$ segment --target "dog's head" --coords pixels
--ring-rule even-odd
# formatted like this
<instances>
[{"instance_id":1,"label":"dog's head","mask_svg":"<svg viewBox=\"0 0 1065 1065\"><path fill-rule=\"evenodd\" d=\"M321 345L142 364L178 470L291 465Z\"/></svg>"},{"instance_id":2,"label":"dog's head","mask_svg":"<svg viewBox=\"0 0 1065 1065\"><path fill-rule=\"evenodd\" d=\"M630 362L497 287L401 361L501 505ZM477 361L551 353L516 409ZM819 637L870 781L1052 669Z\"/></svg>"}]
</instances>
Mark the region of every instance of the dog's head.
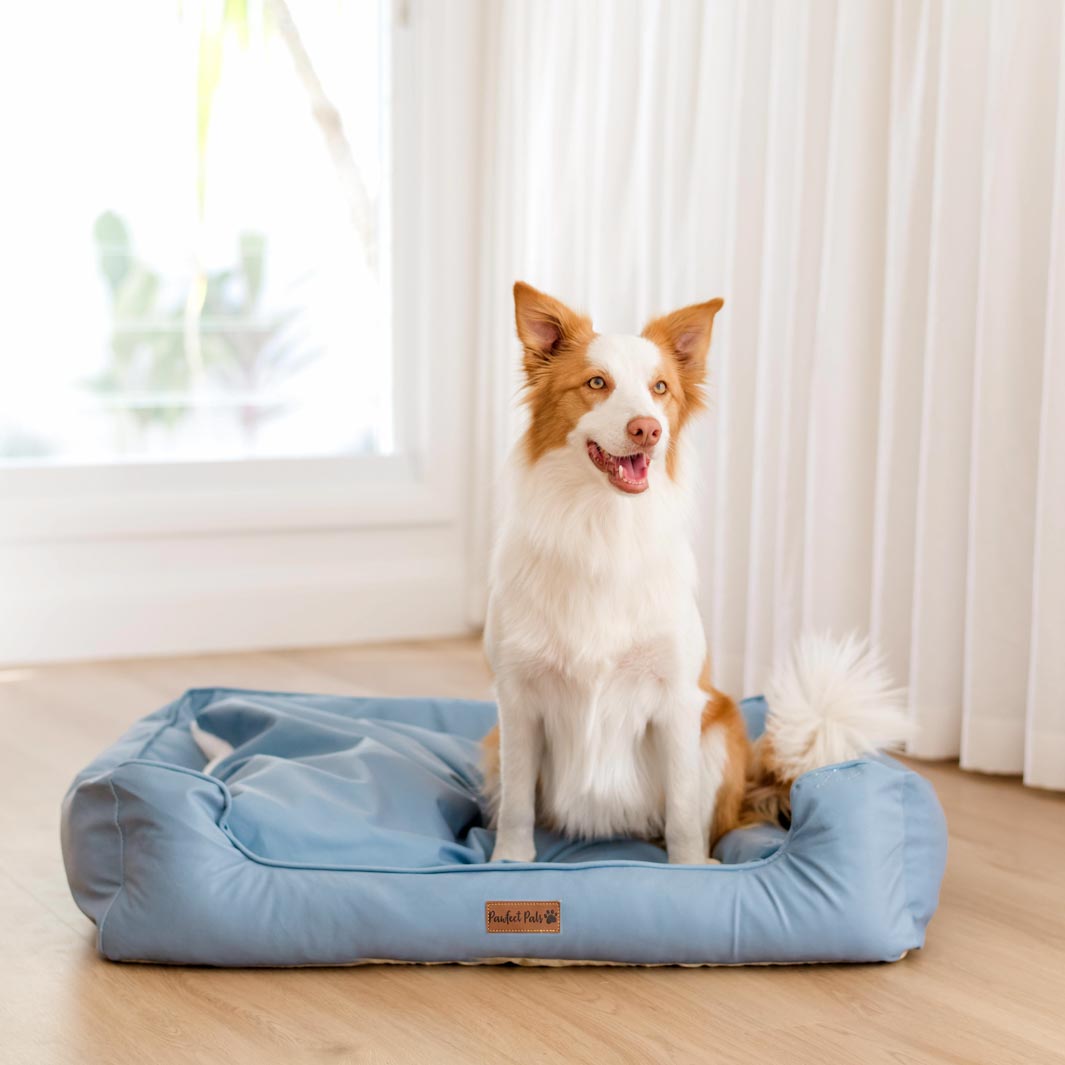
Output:
<instances>
[{"instance_id":1,"label":"dog's head","mask_svg":"<svg viewBox=\"0 0 1065 1065\"><path fill-rule=\"evenodd\" d=\"M633 495L645 492L660 474L651 472L652 460L672 478L676 475L677 441L688 419L704 405L703 387L713 321L724 302L720 299L693 305L651 321L639 336L598 335L587 317L521 281L514 285L517 332L522 343L527 400L532 418L526 440L527 457L533 464L547 453L566 448L589 475L614 490Z\"/></svg>"}]
</instances>

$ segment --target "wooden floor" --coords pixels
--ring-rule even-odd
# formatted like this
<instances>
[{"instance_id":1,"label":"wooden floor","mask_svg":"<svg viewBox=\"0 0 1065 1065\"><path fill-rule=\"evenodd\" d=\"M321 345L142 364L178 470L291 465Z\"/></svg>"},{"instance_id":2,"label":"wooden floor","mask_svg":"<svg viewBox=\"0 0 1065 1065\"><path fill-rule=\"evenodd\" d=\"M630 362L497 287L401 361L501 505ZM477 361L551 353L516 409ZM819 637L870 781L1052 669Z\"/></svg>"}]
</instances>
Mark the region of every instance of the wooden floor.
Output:
<instances>
[{"instance_id":1,"label":"wooden floor","mask_svg":"<svg viewBox=\"0 0 1065 1065\"><path fill-rule=\"evenodd\" d=\"M75 907L66 888L57 842L59 803L72 775L132 721L188 687L211 684L344 693L488 695L487 676L475 643L451 642L0 670L0 945L0 1062L15 1065L162 1065L168 1063L374 1062L433 1065L510 1062L653 1062L858 1063L977 1062L1004 1065L1065 1061L1065 798L1022 788L1017 782L960 773L954 766L923 765L947 811L952 844L940 911L931 924L927 947L895 965L729 969L378 967L323 970L223 971L110 964L95 955L94 929Z\"/></svg>"}]
</instances>

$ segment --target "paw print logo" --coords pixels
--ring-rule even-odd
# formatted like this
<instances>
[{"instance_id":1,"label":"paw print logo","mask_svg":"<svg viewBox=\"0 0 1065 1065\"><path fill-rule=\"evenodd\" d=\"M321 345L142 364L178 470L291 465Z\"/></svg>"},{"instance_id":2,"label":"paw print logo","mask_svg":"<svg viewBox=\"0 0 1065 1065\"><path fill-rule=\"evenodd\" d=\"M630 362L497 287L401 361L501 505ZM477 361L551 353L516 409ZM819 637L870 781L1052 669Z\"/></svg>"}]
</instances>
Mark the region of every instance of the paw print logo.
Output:
<instances>
[{"instance_id":1,"label":"paw print logo","mask_svg":"<svg viewBox=\"0 0 1065 1065\"><path fill-rule=\"evenodd\" d=\"M544 917L547 924L552 925L557 922L557 911L553 909L545 910Z\"/></svg>"}]
</instances>

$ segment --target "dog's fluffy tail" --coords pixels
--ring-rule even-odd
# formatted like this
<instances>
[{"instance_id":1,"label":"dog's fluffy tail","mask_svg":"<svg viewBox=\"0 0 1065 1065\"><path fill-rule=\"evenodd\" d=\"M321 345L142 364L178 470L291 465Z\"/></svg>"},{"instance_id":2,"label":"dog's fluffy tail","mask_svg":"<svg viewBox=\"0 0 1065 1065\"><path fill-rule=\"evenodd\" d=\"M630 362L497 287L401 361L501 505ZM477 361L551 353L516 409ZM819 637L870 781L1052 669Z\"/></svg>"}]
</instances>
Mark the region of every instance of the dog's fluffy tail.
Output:
<instances>
[{"instance_id":1,"label":"dog's fluffy tail","mask_svg":"<svg viewBox=\"0 0 1065 1065\"><path fill-rule=\"evenodd\" d=\"M203 729L194 718L189 726L192 737L208 761L201 771L206 774L211 774L219 763L234 750L233 746L222 738Z\"/></svg>"},{"instance_id":2,"label":"dog's fluffy tail","mask_svg":"<svg viewBox=\"0 0 1065 1065\"><path fill-rule=\"evenodd\" d=\"M840 641L826 634L803 634L786 660L775 670L765 691L769 709L765 732L754 747L748 804L764 817L790 811L788 798L793 780L814 769L849 760L904 741L911 731L902 690L893 686L880 653L868 641L852 635Z\"/></svg>"}]
</instances>

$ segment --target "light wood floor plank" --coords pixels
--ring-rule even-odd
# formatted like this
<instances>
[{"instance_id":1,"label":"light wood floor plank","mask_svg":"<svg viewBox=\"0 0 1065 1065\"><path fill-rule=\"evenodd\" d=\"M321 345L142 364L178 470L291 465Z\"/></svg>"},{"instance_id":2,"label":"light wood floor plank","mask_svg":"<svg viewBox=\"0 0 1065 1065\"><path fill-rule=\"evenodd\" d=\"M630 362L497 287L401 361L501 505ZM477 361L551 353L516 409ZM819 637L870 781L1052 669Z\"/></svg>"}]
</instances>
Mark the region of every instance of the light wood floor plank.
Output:
<instances>
[{"instance_id":1,"label":"light wood floor plank","mask_svg":"<svg viewBox=\"0 0 1065 1065\"><path fill-rule=\"evenodd\" d=\"M587 968L378 967L322 970L226 971L109 964L96 956L93 926L76 910L66 886L58 846L58 804L73 774L135 719L191 687L216 685L330 692L491 697L480 648L471 640L435 642L0 670L0 924L7 963L0 975L0 1063L35 1065L320 1062L433 1065L543 1062L814 1062L818 1065L941 1062L1039 1065L1065 1062L1065 798L937 764L916 767L934 782L947 812L952 841L940 910L930 928L928 946L897 965L692 970Z\"/></svg>"}]
</instances>

